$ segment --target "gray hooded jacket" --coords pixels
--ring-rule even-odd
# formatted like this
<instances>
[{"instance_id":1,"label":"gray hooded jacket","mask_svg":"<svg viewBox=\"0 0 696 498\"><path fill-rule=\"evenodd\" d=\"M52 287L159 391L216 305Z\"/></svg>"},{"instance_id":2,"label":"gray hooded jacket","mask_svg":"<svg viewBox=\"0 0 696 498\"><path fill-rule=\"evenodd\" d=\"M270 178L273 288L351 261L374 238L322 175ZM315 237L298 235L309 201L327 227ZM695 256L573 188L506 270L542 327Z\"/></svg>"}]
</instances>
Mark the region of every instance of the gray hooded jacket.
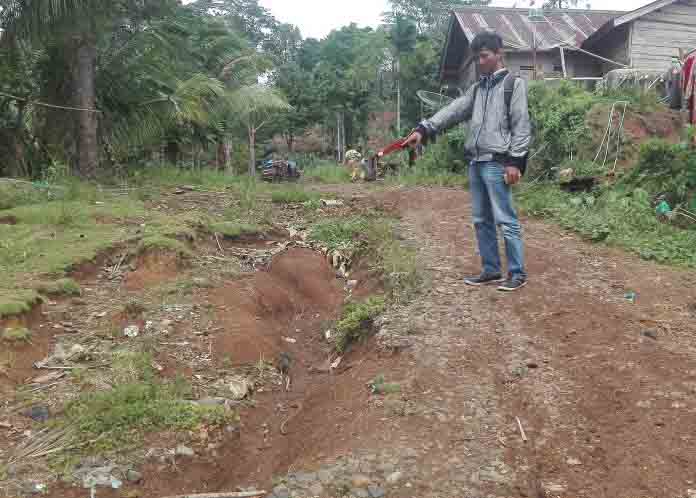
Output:
<instances>
[{"instance_id":1,"label":"gray hooded jacket","mask_svg":"<svg viewBox=\"0 0 696 498\"><path fill-rule=\"evenodd\" d=\"M501 69L492 75L482 77L478 85L472 85L465 94L438 112L431 118L420 123L416 131L431 137L461 122L470 121L470 131L467 141L466 148L475 161L487 161L496 160L511 165L521 165L528 151L531 138L531 130L527 97L527 87L523 78L516 78L510 106L509 123L504 94L504 79L509 73L507 69Z\"/></svg>"}]
</instances>

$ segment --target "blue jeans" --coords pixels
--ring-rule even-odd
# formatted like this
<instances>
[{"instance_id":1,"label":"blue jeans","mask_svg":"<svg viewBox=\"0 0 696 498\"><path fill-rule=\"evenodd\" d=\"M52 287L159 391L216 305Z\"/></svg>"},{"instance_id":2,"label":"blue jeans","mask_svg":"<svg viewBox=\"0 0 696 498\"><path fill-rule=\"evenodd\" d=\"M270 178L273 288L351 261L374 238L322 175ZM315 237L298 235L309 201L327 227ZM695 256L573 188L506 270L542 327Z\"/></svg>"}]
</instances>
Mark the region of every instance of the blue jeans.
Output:
<instances>
[{"instance_id":1,"label":"blue jeans","mask_svg":"<svg viewBox=\"0 0 696 498\"><path fill-rule=\"evenodd\" d=\"M471 162L469 169L470 189L472 200L473 222L475 227L484 273L501 273L501 262L498 247L498 239L496 226L501 226L504 240L508 266L509 277L526 279L523 244L521 236L521 227L513 204L511 187L505 183L504 177L505 173L504 166L497 162Z\"/></svg>"}]
</instances>

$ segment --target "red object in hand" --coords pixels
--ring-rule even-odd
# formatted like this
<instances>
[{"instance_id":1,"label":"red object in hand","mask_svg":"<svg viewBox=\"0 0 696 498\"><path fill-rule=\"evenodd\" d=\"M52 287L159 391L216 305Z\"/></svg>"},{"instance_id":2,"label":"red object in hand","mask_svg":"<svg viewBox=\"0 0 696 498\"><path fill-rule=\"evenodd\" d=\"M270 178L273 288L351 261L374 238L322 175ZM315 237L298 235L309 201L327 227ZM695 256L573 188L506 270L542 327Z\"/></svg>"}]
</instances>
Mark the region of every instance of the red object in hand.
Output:
<instances>
[{"instance_id":1,"label":"red object in hand","mask_svg":"<svg viewBox=\"0 0 696 498\"><path fill-rule=\"evenodd\" d=\"M379 151L377 155L380 157L387 155L398 150L402 150L406 147L404 139L399 139L386 147Z\"/></svg>"}]
</instances>

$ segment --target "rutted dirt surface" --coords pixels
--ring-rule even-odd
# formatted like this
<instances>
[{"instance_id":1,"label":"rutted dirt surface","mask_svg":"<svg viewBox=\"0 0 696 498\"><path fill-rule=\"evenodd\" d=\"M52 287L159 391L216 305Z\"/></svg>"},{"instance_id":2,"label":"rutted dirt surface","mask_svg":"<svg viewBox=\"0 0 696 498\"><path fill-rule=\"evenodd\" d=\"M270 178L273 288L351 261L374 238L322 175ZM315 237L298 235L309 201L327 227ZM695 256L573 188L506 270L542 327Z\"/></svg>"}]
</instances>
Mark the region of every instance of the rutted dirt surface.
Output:
<instances>
[{"instance_id":1,"label":"rutted dirt surface","mask_svg":"<svg viewBox=\"0 0 696 498\"><path fill-rule=\"evenodd\" d=\"M196 289L187 306L168 304L161 308L197 317L192 335L193 319L176 320L164 343L188 342L185 350L173 346L156 357L167 377L183 371L202 390L212 375L288 352L293 357L291 391L276 386L253 393L253 403L241 407L242 424L237 437L214 449L198 443L195 457L145 461L142 481L117 491L99 489L100 498L120 497L130 493L154 498L187 492L233 491L240 487L268 490L270 498L352 495L357 497L636 498L694 498L696 477L696 272L664 268L604 247L589 245L545 223L524 219L530 285L517 294L501 294L493 288L469 289L461 280L479 269L467 193L451 189L398 189L376 193L359 185L339 188L364 205L382 205L400 215L402 241L416 250L428 284L423 294L409 304L392 307L379 322L377 337L349 353L336 371L327 374L328 349L322 335L336 315L345 296L343 286L319 254L295 247L278 255L266 270L228 279L220 262L194 266L192 274L212 280ZM88 294L125 300L144 288L128 288L127 279L104 290L88 284ZM400 386L400 392L385 396L371 394L367 385L379 375ZM85 489L53 489L48 496L83 497ZM635 304L625 298L626 292L636 292ZM212 253L206 261L219 261Z\"/></svg>"}]
</instances>

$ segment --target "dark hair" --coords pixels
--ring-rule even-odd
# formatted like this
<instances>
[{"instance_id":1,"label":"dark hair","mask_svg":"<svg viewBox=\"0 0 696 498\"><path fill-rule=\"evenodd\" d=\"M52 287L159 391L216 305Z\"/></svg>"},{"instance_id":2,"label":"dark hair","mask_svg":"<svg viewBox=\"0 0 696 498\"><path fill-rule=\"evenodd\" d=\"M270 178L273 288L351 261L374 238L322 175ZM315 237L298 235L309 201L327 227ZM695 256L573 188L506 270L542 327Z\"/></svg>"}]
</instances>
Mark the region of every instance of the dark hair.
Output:
<instances>
[{"instance_id":1,"label":"dark hair","mask_svg":"<svg viewBox=\"0 0 696 498\"><path fill-rule=\"evenodd\" d=\"M503 41L500 35L494 32L483 32L478 34L477 34L471 43L471 49L473 53L477 53L485 49L498 53L503 47Z\"/></svg>"}]
</instances>

